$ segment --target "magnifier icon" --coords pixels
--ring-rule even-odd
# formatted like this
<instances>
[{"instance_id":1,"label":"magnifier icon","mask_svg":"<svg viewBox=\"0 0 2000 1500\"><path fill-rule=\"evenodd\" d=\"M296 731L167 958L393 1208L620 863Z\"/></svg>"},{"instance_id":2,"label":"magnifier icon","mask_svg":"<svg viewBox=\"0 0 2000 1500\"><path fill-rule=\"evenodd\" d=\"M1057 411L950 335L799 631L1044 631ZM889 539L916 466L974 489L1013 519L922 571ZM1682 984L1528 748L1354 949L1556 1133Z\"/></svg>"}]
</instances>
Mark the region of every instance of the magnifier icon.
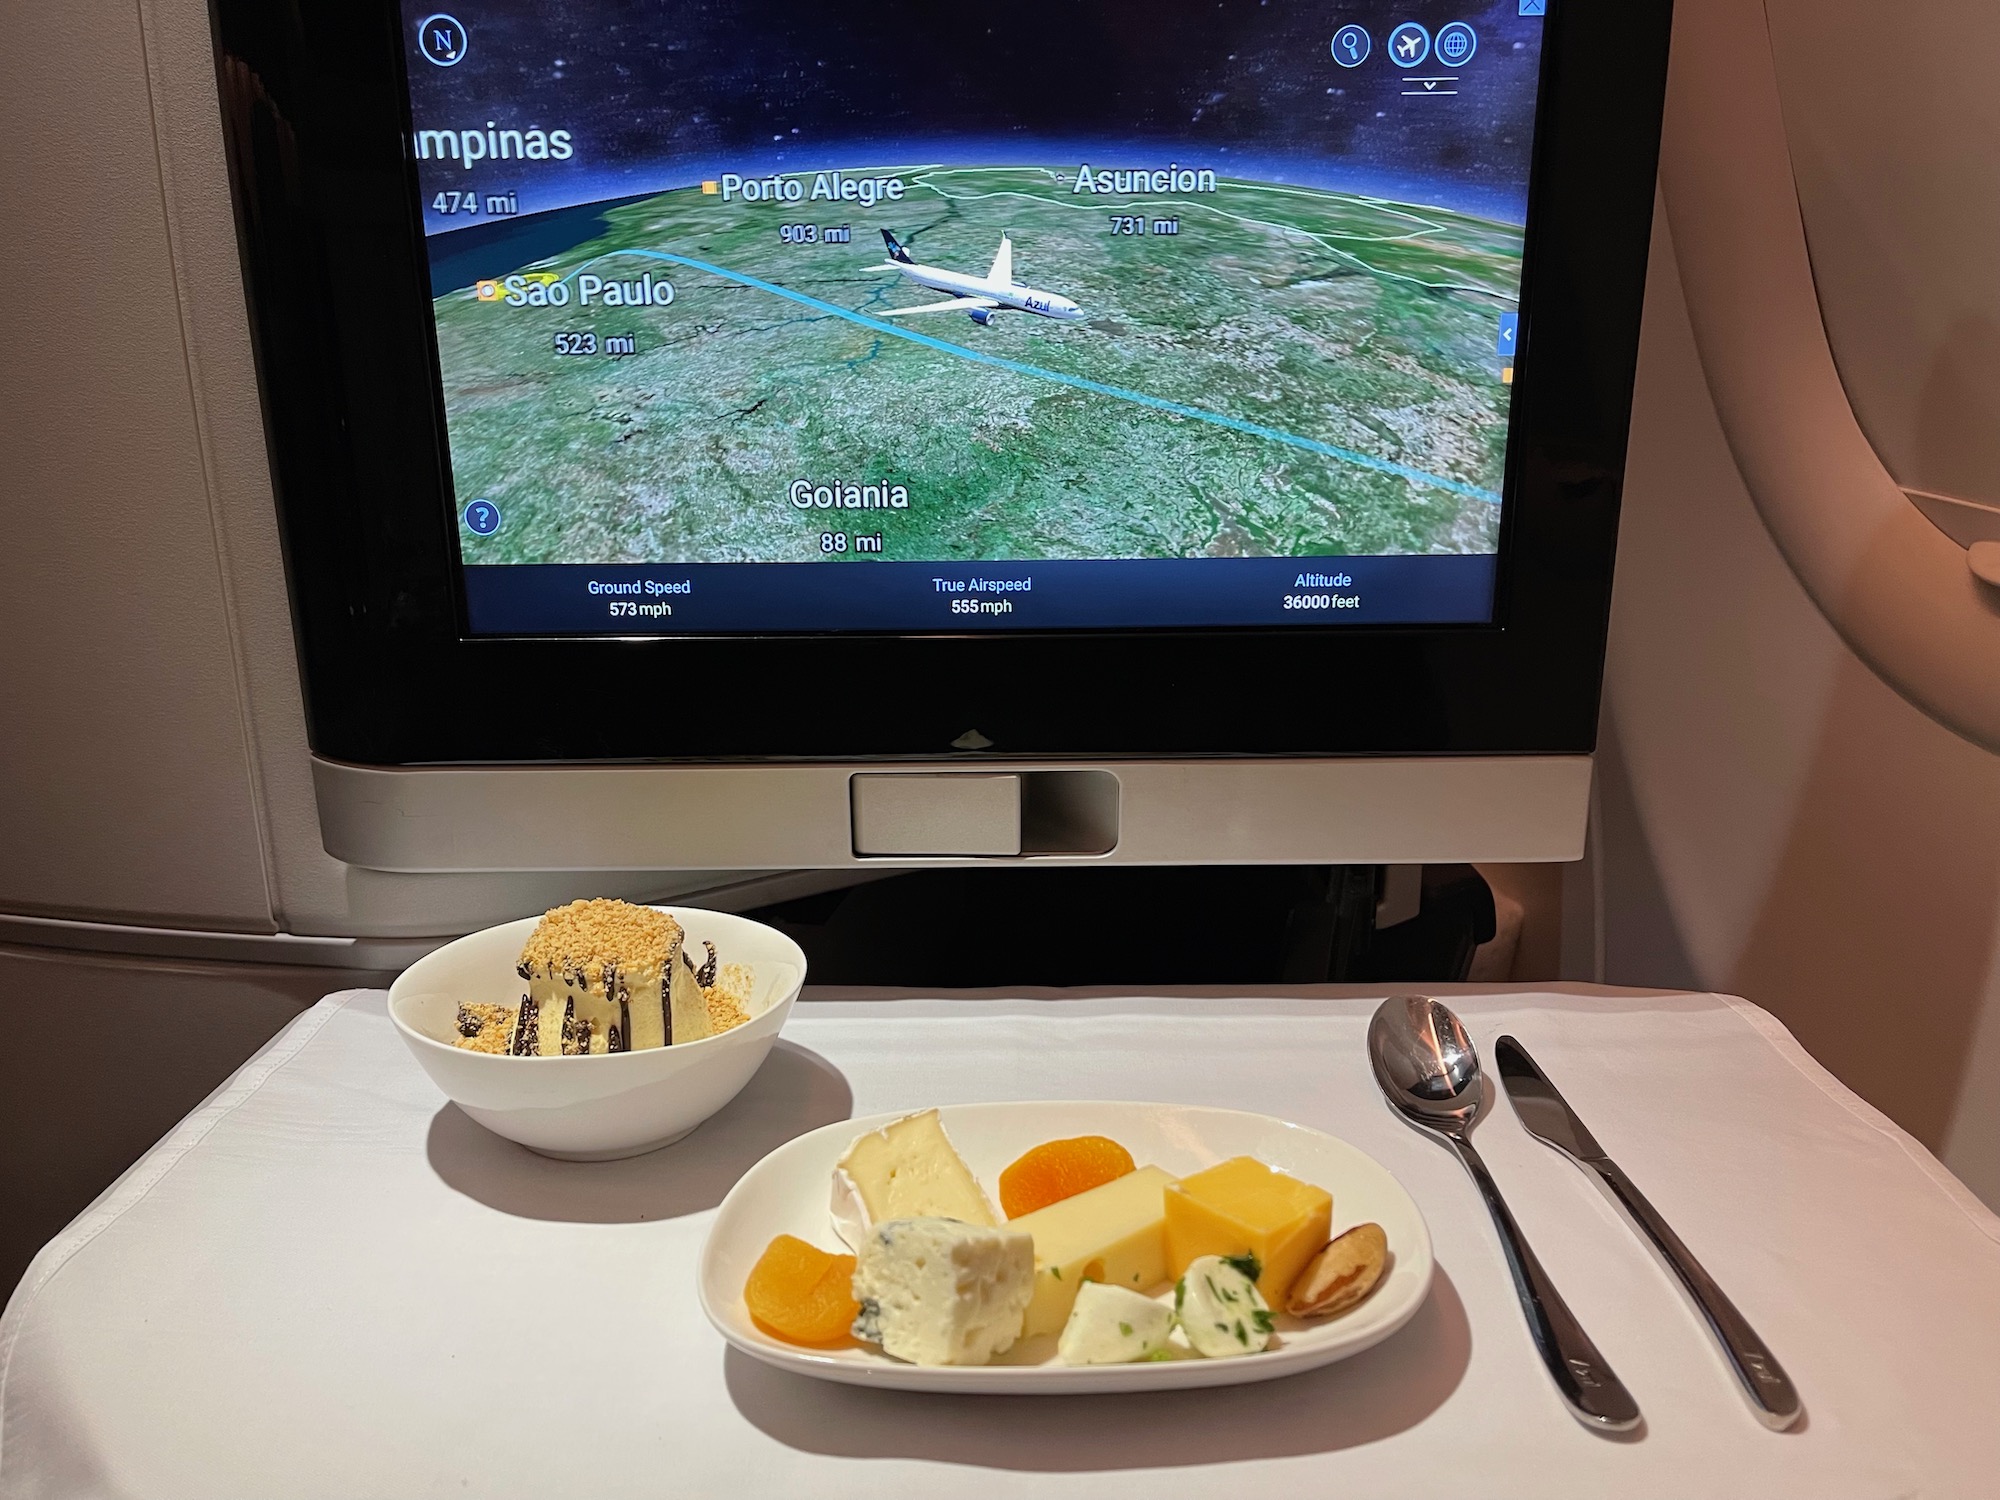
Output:
<instances>
[{"instance_id":1,"label":"magnifier icon","mask_svg":"<svg viewBox=\"0 0 2000 1500\"><path fill-rule=\"evenodd\" d=\"M1332 40L1332 55L1339 65L1349 68L1357 67L1367 58L1372 48L1372 40L1367 31L1358 25L1346 25L1337 31Z\"/></svg>"}]
</instances>

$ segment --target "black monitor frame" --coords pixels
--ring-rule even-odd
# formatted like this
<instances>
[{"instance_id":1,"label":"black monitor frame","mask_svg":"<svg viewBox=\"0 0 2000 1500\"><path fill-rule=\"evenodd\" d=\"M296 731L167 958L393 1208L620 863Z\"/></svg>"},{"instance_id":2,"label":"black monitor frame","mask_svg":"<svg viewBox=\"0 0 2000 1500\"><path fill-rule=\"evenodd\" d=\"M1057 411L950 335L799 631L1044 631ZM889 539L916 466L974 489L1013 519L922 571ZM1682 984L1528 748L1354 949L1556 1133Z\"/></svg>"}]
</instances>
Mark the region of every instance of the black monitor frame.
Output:
<instances>
[{"instance_id":1,"label":"black monitor frame","mask_svg":"<svg viewBox=\"0 0 2000 1500\"><path fill-rule=\"evenodd\" d=\"M424 240L407 143L402 21L393 0L212 0L220 95L312 748L328 758L375 765L965 758L968 732L991 743L982 759L1580 753L1593 750L1659 143L1672 0L1549 4L1528 227L1495 618L1491 626L1369 628L1353 626L991 634L484 638L464 634L442 403L435 372Z\"/></svg>"}]
</instances>

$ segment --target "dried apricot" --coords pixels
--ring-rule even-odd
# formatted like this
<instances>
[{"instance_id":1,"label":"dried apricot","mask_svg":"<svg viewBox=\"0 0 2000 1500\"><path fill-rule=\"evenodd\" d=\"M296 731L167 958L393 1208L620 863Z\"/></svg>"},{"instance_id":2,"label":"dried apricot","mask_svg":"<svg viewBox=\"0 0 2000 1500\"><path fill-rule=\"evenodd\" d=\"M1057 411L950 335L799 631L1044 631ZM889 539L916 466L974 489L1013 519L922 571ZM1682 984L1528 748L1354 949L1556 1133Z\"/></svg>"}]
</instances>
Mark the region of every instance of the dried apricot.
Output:
<instances>
[{"instance_id":1,"label":"dried apricot","mask_svg":"<svg viewBox=\"0 0 2000 1500\"><path fill-rule=\"evenodd\" d=\"M859 1310L850 1290L856 1257L828 1253L792 1236L780 1234L769 1245L747 1278L743 1296L755 1324L766 1332L795 1344L822 1345L844 1341Z\"/></svg>"},{"instance_id":2,"label":"dried apricot","mask_svg":"<svg viewBox=\"0 0 2000 1500\"><path fill-rule=\"evenodd\" d=\"M1106 1137L1090 1135L1047 1142L1032 1148L999 1174L999 1197L1007 1218L1016 1218L1114 1180L1135 1170L1134 1158L1122 1145Z\"/></svg>"}]
</instances>

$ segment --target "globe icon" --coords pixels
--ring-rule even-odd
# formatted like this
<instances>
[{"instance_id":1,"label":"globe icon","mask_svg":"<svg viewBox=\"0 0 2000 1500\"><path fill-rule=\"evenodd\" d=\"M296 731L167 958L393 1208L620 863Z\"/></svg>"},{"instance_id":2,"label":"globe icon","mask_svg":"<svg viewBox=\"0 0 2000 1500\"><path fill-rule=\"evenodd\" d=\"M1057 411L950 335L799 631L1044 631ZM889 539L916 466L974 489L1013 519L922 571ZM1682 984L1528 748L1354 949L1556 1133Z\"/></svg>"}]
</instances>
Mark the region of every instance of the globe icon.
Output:
<instances>
[{"instance_id":1,"label":"globe icon","mask_svg":"<svg viewBox=\"0 0 2000 1500\"><path fill-rule=\"evenodd\" d=\"M1477 49L1477 37L1472 28L1464 22L1453 22L1440 29L1435 39L1434 50L1440 60L1450 65L1456 66L1470 60Z\"/></svg>"}]
</instances>

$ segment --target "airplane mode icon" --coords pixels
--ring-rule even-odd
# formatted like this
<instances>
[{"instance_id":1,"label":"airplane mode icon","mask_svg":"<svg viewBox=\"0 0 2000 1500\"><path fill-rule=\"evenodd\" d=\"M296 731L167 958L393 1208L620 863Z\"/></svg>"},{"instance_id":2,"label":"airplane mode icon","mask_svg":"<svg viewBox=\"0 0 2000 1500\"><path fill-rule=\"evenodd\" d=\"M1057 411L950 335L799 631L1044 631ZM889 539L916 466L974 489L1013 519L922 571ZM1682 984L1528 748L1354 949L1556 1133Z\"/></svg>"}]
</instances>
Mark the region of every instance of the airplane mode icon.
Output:
<instances>
[{"instance_id":1,"label":"airplane mode icon","mask_svg":"<svg viewBox=\"0 0 2000 1500\"><path fill-rule=\"evenodd\" d=\"M1388 46L1392 58L1400 67L1409 68L1420 66L1430 54L1432 46L1431 34L1419 23L1405 22L1395 28L1389 37Z\"/></svg>"}]
</instances>

